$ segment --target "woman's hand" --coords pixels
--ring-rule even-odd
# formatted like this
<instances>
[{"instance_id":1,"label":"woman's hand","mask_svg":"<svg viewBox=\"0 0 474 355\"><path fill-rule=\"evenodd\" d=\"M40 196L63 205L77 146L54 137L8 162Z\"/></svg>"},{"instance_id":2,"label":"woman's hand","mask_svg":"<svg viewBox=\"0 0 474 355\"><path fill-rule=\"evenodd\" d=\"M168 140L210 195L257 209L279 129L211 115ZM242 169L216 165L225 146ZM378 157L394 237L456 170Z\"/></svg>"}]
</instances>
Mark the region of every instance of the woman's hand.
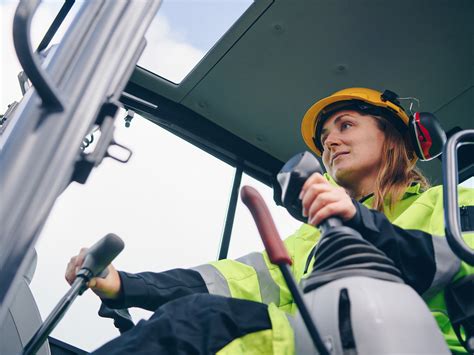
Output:
<instances>
[{"instance_id":1,"label":"woman's hand","mask_svg":"<svg viewBox=\"0 0 474 355\"><path fill-rule=\"evenodd\" d=\"M353 218L356 213L356 209L350 197L343 188L331 185L328 180L318 173L314 173L307 180L303 186L299 197L302 201L303 209L303 216L308 217L308 223L317 226L323 221L329 217L340 217L344 222Z\"/></svg>"},{"instance_id":2,"label":"woman's hand","mask_svg":"<svg viewBox=\"0 0 474 355\"><path fill-rule=\"evenodd\" d=\"M118 297L121 286L121 281L118 272L111 263L108 267L108 274L105 278L97 277L90 280L88 284L92 291L102 298L113 299ZM66 281L70 284L72 284L76 277L77 272L79 271L84 261L87 250L87 248L81 248L80 253L77 255L71 258L67 266L65 275Z\"/></svg>"}]
</instances>

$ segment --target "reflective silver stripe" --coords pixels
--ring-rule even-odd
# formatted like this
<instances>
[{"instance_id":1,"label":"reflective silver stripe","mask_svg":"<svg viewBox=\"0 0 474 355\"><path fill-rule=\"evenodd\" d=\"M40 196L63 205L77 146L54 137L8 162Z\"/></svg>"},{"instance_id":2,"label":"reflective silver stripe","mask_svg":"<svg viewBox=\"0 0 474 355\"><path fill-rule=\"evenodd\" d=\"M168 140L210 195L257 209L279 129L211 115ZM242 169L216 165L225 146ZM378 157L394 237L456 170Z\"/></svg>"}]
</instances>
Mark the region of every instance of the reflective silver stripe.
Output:
<instances>
[{"instance_id":1,"label":"reflective silver stripe","mask_svg":"<svg viewBox=\"0 0 474 355\"><path fill-rule=\"evenodd\" d=\"M445 237L432 236L434 254L436 266L436 271L429 289L423 294L423 298L430 298L443 289L453 278L459 270L461 265L460 259L453 253L448 244Z\"/></svg>"},{"instance_id":2,"label":"reflective silver stripe","mask_svg":"<svg viewBox=\"0 0 474 355\"><path fill-rule=\"evenodd\" d=\"M218 269L213 266L209 264L204 264L190 269L197 271L201 276L206 284L209 293L222 296L231 297L231 293L226 279Z\"/></svg>"},{"instance_id":3,"label":"reflective silver stripe","mask_svg":"<svg viewBox=\"0 0 474 355\"><path fill-rule=\"evenodd\" d=\"M267 265L261 253L254 252L237 259L235 260L250 266L254 268L257 274L261 296L262 302L268 304L272 302L278 306L280 305L280 289L271 276Z\"/></svg>"}]
</instances>

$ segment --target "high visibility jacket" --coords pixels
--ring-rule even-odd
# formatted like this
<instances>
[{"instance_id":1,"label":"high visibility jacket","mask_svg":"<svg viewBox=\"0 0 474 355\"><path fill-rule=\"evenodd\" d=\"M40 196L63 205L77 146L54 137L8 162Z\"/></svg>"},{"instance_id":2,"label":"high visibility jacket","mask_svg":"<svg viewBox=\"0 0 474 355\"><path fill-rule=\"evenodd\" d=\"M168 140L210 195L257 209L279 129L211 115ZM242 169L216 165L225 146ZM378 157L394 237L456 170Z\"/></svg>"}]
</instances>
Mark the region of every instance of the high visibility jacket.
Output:
<instances>
[{"instance_id":1,"label":"high visibility jacket","mask_svg":"<svg viewBox=\"0 0 474 355\"><path fill-rule=\"evenodd\" d=\"M407 189L402 199L391 210L386 206L384 214L369 209L373 202L373 196L356 203L358 219L351 222L351 226L358 230L364 238L386 253L401 271L404 281L411 286L422 296L435 317L451 351L461 353L466 352L458 341L452 328L447 314L443 289L451 282L470 274L474 274L474 267L462 262L452 253L444 237L444 225L442 195L442 189L439 185L421 193L419 184ZM120 272L122 283L122 294L117 300L104 302L110 307L117 308L135 306L153 310L165 303L176 298L195 293L209 293L271 304L269 312L274 332L277 324L280 333L291 332L289 325L282 312L295 313L296 307L291 294L278 267L270 263L267 253L250 253L236 260L222 260L188 269L176 269L164 272L132 274ZM298 282L312 271L313 260L312 252L319 239L319 231L312 226L304 224L292 235L286 239L284 243L293 262L291 269L294 277ZM459 205L464 209L469 208L472 217L474 202L474 189L459 188ZM231 352L235 345L242 349L245 338L234 341L222 353ZM474 233L465 233L464 238L469 247L474 248ZM291 338L291 334L281 334L279 338L272 334L272 341ZM283 342L277 346L291 348L291 344ZM248 335L249 342L255 342L254 335Z\"/></svg>"},{"instance_id":2,"label":"high visibility jacket","mask_svg":"<svg viewBox=\"0 0 474 355\"><path fill-rule=\"evenodd\" d=\"M365 229L359 230L363 236L386 253L402 272L405 281L423 297L434 316L451 350L462 353L464 349L460 345L451 325L447 314L443 289L451 282L469 274L474 274L474 267L460 261L451 251L444 237L444 224L441 186L434 187L421 194L419 184L408 188L402 200L396 204L395 208L391 211L386 207L385 217L394 225L404 230L388 230L388 224L383 225L384 216L374 211L370 212L383 223L372 231ZM270 263L266 254L253 253L236 260L224 260L212 263L215 271L206 266L197 269L209 286L209 292L268 303L272 302L281 309L293 313L295 309L295 304L278 267ZM318 229L304 224L296 233L285 240L285 245L293 261L292 272L298 282L307 274L311 272L314 260L308 258L319 238ZM474 205L474 189L460 189L459 202L462 207ZM470 233L463 238L474 249L474 234ZM371 206L374 198L369 198L362 202L367 207ZM370 224L374 216L368 216L365 223ZM224 278L227 282L215 283L217 278ZM389 242L396 238L396 243Z\"/></svg>"}]
</instances>

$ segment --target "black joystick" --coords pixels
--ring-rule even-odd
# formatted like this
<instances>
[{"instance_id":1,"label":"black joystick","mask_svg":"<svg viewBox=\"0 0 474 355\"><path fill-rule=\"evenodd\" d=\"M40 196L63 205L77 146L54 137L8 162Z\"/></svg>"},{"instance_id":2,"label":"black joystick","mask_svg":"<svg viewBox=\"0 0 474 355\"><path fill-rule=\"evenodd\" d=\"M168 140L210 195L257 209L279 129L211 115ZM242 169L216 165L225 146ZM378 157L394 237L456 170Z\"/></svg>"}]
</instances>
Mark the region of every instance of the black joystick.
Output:
<instances>
[{"instance_id":1,"label":"black joystick","mask_svg":"<svg viewBox=\"0 0 474 355\"><path fill-rule=\"evenodd\" d=\"M76 275L76 278L67 293L66 293L40 327L29 341L23 350L22 355L35 355L37 351L46 340L51 332L64 315L78 295L81 295L87 288L87 283L94 277L106 277L107 273L107 267L124 248L124 243L119 237L111 233L101 239L88 250L81 268Z\"/></svg>"},{"instance_id":2,"label":"black joystick","mask_svg":"<svg viewBox=\"0 0 474 355\"><path fill-rule=\"evenodd\" d=\"M323 170L318 160L310 153L306 151L295 155L285 164L277 175L278 184L274 187L275 191L275 200L285 207L292 216L301 221L307 223L307 218L302 215L302 204L299 195L305 182L312 174L317 173L323 174ZM331 227L342 226L342 222L339 218L331 217L321 223L318 227L323 231Z\"/></svg>"},{"instance_id":3,"label":"black joystick","mask_svg":"<svg viewBox=\"0 0 474 355\"><path fill-rule=\"evenodd\" d=\"M304 281L303 288L305 293L334 280L350 276L365 276L402 283L401 274L392 261L385 254L363 238L355 229L345 226L339 217L329 217L318 226L322 233L319 242L313 252L315 261L311 275ZM277 175L278 184L274 187L275 193L274 199L285 207L292 216L306 223L307 219L302 214L302 205L299 195L302 187L307 179L314 173L323 173L321 166L316 158L310 152L304 152L296 155L288 161Z\"/></svg>"}]
</instances>

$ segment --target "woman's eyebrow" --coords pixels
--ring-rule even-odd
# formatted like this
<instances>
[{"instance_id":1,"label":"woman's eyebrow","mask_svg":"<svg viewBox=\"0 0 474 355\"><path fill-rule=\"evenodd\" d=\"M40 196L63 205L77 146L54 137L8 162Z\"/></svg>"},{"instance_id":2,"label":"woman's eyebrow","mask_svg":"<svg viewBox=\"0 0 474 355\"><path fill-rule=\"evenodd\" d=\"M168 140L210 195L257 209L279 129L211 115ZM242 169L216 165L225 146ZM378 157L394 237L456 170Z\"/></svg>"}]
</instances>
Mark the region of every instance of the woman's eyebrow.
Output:
<instances>
[{"instance_id":1,"label":"woman's eyebrow","mask_svg":"<svg viewBox=\"0 0 474 355\"><path fill-rule=\"evenodd\" d=\"M350 116L350 115L346 113L341 115L336 117L336 118L333 122L334 125L336 125L340 122L342 118L346 116ZM321 136L323 136L326 132L327 134L328 129L326 128L322 128L321 132Z\"/></svg>"}]
</instances>

